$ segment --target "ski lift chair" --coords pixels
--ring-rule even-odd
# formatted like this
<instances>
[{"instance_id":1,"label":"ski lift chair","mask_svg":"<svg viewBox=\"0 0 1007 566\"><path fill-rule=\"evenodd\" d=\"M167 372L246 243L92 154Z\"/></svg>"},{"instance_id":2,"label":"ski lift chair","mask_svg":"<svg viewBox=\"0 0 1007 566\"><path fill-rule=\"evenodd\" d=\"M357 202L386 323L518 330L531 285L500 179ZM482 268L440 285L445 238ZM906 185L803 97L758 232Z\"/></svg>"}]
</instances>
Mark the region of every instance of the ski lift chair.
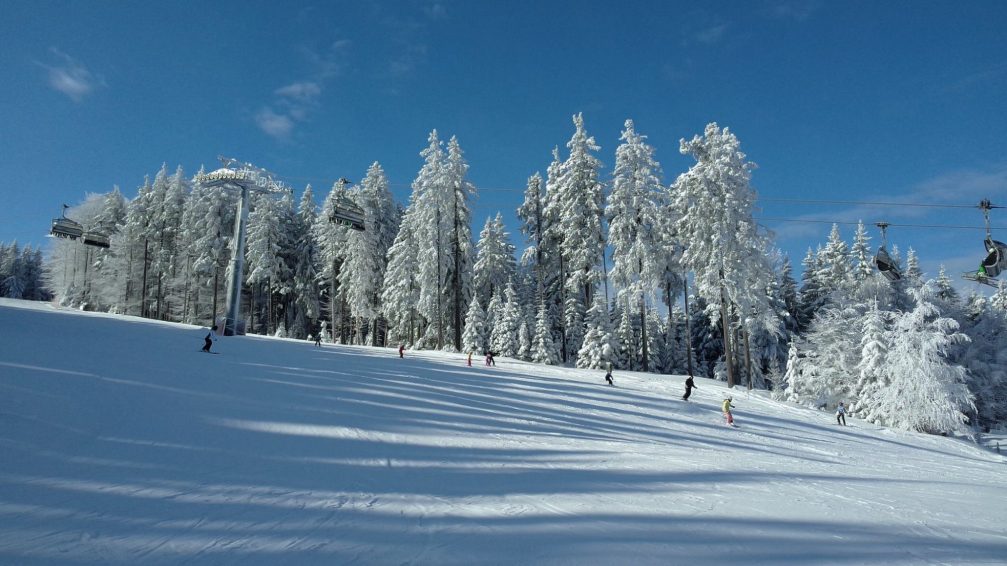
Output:
<instances>
[{"instance_id":1,"label":"ski lift chair","mask_svg":"<svg viewBox=\"0 0 1007 566\"><path fill-rule=\"evenodd\" d=\"M997 271L999 273L1007 269L1007 244L990 238L988 238L983 242L988 252L992 255L995 250L997 259L996 261ZM984 261L984 265L986 265L986 261L990 259L989 254ZM989 270L989 266L987 266L987 270Z\"/></svg>"},{"instance_id":2,"label":"ski lift chair","mask_svg":"<svg viewBox=\"0 0 1007 566\"><path fill-rule=\"evenodd\" d=\"M879 271L890 281L896 281L901 278L901 274L898 268L886 250L884 246L880 246L875 257L875 263Z\"/></svg>"},{"instance_id":3,"label":"ski lift chair","mask_svg":"<svg viewBox=\"0 0 1007 566\"><path fill-rule=\"evenodd\" d=\"M340 199L340 202L336 203L330 216L330 222L345 226L357 231L365 231L364 220L364 213L362 209L347 199Z\"/></svg>"},{"instance_id":4,"label":"ski lift chair","mask_svg":"<svg viewBox=\"0 0 1007 566\"><path fill-rule=\"evenodd\" d=\"M109 237L95 232L87 232L83 234L83 244L102 248L109 248L110 246Z\"/></svg>"},{"instance_id":5,"label":"ski lift chair","mask_svg":"<svg viewBox=\"0 0 1007 566\"><path fill-rule=\"evenodd\" d=\"M75 240L79 238L83 235L83 226L75 221L70 219L65 216L65 210L70 207L64 203L61 216L52 220L50 235L55 237L64 238Z\"/></svg>"}]
</instances>

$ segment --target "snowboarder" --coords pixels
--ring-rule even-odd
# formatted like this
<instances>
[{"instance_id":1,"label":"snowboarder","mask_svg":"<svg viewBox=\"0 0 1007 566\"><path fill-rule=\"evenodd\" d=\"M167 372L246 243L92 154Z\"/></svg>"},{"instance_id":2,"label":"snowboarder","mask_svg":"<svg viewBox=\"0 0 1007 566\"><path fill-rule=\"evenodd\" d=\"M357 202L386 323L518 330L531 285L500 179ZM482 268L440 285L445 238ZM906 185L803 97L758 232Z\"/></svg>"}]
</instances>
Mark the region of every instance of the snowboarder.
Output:
<instances>
[{"instance_id":1,"label":"snowboarder","mask_svg":"<svg viewBox=\"0 0 1007 566\"><path fill-rule=\"evenodd\" d=\"M398 349L399 356L400 358L404 358L404 345L400 344L399 348Z\"/></svg>"},{"instance_id":2,"label":"snowboarder","mask_svg":"<svg viewBox=\"0 0 1007 566\"><path fill-rule=\"evenodd\" d=\"M467 366L470 367L472 366L472 361L473 353L471 350L468 354L467 359Z\"/></svg>"},{"instance_id":3,"label":"snowboarder","mask_svg":"<svg viewBox=\"0 0 1007 566\"><path fill-rule=\"evenodd\" d=\"M836 416L837 420L837 424L844 426L846 426L845 413L846 415L847 410L843 402L839 402L837 409Z\"/></svg>"},{"instance_id":4,"label":"snowboarder","mask_svg":"<svg viewBox=\"0 0 1007 566\"><path fill-rule=\"evenodd\" d=\"M732 403L732 397L728 396L724 401L722 407L722 411L724 415L726 420L726 424L730 426L734 426L733 415L731 409L735 408Z\"/></svg>"},{"instance_id":5,"label":"snowboarder","mask_svg":"<svg viewBox=\"0 0 1007 566\"><path fill-rule=\"evenodd\" d=\"M610 369L606 372L605 379L609 386L614 386L614 380Z\"/></svg>"},{"instance_id":6,"label":"snowboarder","mask_svg":"<svg viewBox=\"0 0 1007 566\"><path fill-rule=\"evenodd\" d=\"M210 349L213 343L216 339L213 329L208 329L208 332L204 339L204 345L201 351L203 352L210 353Z\"/></svg>"},{"instance_id":7,"label":"snowboarder","mask_svg":"<svg viewBox=\"0 0 1007 566\"><path fill-rule=\"evenodd\" d=\"M693 377L689 376L684 384L686 388L685 393L682 398L683 400L688 401L691 394L692 390L695 386L694 384Z\"/></svg>"}]
</instances>

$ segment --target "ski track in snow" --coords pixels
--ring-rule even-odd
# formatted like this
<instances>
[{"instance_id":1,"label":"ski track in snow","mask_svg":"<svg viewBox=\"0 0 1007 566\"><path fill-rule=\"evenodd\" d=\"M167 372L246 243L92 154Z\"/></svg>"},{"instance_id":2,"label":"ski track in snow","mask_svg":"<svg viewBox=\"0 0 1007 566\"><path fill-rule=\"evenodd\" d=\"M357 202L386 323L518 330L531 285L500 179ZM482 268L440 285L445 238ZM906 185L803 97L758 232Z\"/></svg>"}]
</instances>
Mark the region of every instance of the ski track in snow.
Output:
<instances>
[{"instance_id":1,"label":"ski track in snow","mask_svg":"<svg viewBox=\"0 0 1007 566\"><path fill-rule=\"evenodd\" d=\"M602 373L498 359L498 367L466 366L463 355L417 351L399 360L396 351L257 337L219 339L220 357L201 356L201 328L132 318L53 309L49 306L0 299L0 525L0 563L7 564L681 564L1006 564L1007 516L1002 502L1007 473L1004 457L964 441L885 429L850 418L850 427L837 426L832 415L770 400L765 392L733 391L738 429L726 427L719 409L725 385L701 378L690 402L681 401L684 377L616 372L616 388L604 385Z\"/></svg>"}]
</instances>

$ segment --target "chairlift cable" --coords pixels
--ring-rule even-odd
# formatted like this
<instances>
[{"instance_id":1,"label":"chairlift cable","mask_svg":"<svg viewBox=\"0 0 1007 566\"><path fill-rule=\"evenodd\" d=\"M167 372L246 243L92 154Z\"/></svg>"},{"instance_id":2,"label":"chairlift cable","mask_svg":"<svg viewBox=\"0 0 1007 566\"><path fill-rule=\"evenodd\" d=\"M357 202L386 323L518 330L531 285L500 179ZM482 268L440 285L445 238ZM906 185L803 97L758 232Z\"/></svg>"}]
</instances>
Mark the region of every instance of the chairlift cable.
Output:
<instances>
[{"instance_id":1,"label":"chairlift cable","mask_svg":"<svg viewBox=\"0 0 1007 566\"><path fill-rule=\"evenodd\" d=\"M754 219L758 221L785 222L796 222L826 224L851 225L857 225L862 222L806 219L800 219L777 217L755 217ZM947 225L939 224L927 224L895 223L887 222L887 227L922 228L936 228L959 229L984 230L984 226ZM1007 227L1003 228L994 227L993 230L1007 230Z\"/></svg>"}]
</instances>

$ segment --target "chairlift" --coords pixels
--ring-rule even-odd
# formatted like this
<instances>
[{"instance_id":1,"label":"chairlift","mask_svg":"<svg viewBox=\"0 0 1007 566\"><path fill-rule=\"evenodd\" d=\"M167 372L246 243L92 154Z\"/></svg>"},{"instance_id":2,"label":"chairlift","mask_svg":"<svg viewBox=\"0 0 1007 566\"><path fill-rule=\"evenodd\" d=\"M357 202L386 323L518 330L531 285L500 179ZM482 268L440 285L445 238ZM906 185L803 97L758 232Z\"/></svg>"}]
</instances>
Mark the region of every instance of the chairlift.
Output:
<instances>
[{"instance_id":1,"label":"chairlift","mask_svg":"<svg viewBox=\"0 0 1007 566\"><path fill-rule=\"evenodd\" d=\"M886 230L889 224L885 222L880 222L875 225L881 230L882 236L882 245L879 247L874 259L878 270L890 281L894 282L901 278L901 273L897 265L886 250Z\"/></svg>"},{"instance_id":2,"label":"chairlift","mask_svg":"<svg viewBox=\"0 0 1007 566\"><path fill-rule=\"evenodd\" d=\"M109 248L110 244L109 237L105 235L94 232L85 232L83 235L83 244L103 248Z\"/></svg>"},{"instance_id":3,"label":"chairlift","mask_svg":"<svg viewBox=\"0 0 1007 566\"><path fill-rule=\"evenodd\" d=\"M365 231L364 218L364 210L346 196L340 196L333 206L330 216L330 222L340 225L345 226L357 231ZM350 183L344 179L340 179L346 183Z\"/></svg>"},{"instance_id":4,"label":"chairlift","mask_svg":"<svg viewBox=\"0 0 1007 566\"><path fill-rule=\"evenodd\" d=\"M993 208L1002 208L993 204L987 199L983 199L977 207L983 211L986 231L986 236L983 243L987 253L986 257L981 261L978 271L963 272L963 278L992 286L998 286L999 282L995 278L1007 268L1007 245L1002 242L992 239L990 226L989 211Z\"/></svg>"},{"instance_id":5,"label":"chairlift","mask_svg":"<svg viewBox=\"0 0 1007 566\"><path fill-rule=\"evenodd\" d=\"M55 237L64 238L75 240L81 237L84 231L82 225L70 219L65 216L65 210L70 207L64 203L61 217L55 218L52 221L50 235Z\"/></svg>"}]
</instances>

